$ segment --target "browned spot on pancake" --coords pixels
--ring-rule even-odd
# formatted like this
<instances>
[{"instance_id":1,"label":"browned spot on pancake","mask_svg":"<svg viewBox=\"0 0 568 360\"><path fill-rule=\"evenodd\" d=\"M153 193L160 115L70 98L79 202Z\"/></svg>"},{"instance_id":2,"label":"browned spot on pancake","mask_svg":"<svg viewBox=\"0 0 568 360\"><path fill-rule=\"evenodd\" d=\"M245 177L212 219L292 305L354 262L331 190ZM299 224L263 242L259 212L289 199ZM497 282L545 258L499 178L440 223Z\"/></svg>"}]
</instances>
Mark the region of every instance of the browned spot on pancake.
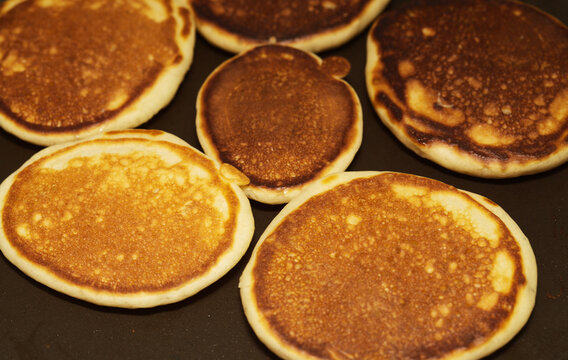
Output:
<instances>
[{"instance_id":1,"label":"browned spot on pancake","mask_svg":"<svg viewBox=\"0 0 568 360\"><path fill-rule=\"evenodd\" d=\"M218 257L232 245L239 203L231 188L217 177L217 170L212 162L180 146L168 145L168 150L180 159L167 161L156 155L134 150L124 152L125 149L147 145L148 140L93 140L94 145L119 146L123 153L100 153L86 157L76 157L69 161L66 167L51 167L51 159L62 156L76 148L65 149L34 163L19 173L8 194L2 217L4 230L11 244L30 261L45 267L58 276L78 285L100 290L127 293L170 289L203 274L216 264Z\"/></svg>"},{"instance_id":2,"label":"browned spot on pancake","mask_svg":"<svg viewBox=\"0 0 568 360\"><path fill-rule=\"evenodd\" d=\"M181 34L185 37L189 36L191 31L191 15L188 9L186 8L180 7L179 9L179 13L183 20L183 24Z\"/></svg>"},{"instance_id":3,"label":"browned spot on pancake","mask_svg":"<svg viewBox=\"0 0 568 360\"><path fill-rule=\"evenodd\" d=\"M163 69L179 60L179 50L175 42L176 25L171 13L172 9L167 1L157 2L163 13L154 18L146 16L149 10L143 1L121 1L99 0L91 2L56 2L54 6L44 7L33 1L23 2L1 16L0 36L3 40L0 45L0 111L27 127L40 131L55 132L86 127L113 117L138 97L152 84Z\"/></svg>"},{"instance_id":4,"label":"browned spot on pancake","mask_svg":"<svg viewBox=\"0 0 568 360\"><path fill-rule=\"evenodd\" d=\"M177 55L172 63L174 64L178 64L182 62L183 58L183 56L179 55Z\"/></svg>"},{"instance_id":5,"label":"browned spot on pancake","mask_svg":"<svg viewBox=\"0 0 568 360\"><path fill-rule=\"evenodd\" d=\"M402 109L397 105L383 92L379 92L377 95L376 99L382 103L386 108L386 109L394 119L394 120L401 121L403 116Z\"/></svg>"},{"instance_id":6,"label":"browned spot on pancake","mask_svg":"<svg viewBox=\"0 0 568 360\"><path fill-rule=\"evenodd\" d=\"M320 66L317 60L306 53L292 48L280 46L263 46L234 59L213 76L203 87L201 97L205 131L219 152L221 161L232 165L248 176L252 184L271 188L297 185L311 179L335 159L340 152L352 145L356 137L355 123L357 119L356 100L346 85L327 72L335 70L345 70L345 63L336 58L327 66Z\"/></svg>"},{"instance_id":7,"label":"browned spot on pancake","mask_svg":"<svg viewBox=\"0 0 568 360\"><path fill-rule=\"evenodd\" d=\"M317 357L332 359L331 353L343 352L355 358L421 359L440 358L456 349L471 347L488 338L510 318L518 290L527 283L522 271L519 246L501 220L464 193L436 181L403 174L384 174L369 178L357 179L314 197L288 215L259 248L253 272L255 296L260 310L281 339Z\"/></svg>"},{"instance_id":8,"label":"browned spot on pancake","mask_svg":"<svg viewBox=\"0 0 568 360\"><path fill-rule=\"evenodd\" d=\"M372 83L381 91L387 86L393 90L384 93L394 98L390 103L384 97L373 99L376 103L391 109L394 100L413 123L400 124L408 136L423 145L439 142L456 146L480 159L524 162L530 159L545 157L565 147L568 134L568 110L566 94L568 90L568 28L556 20L536 9L519 2L480 0L450 1L444 0L414 2L381 17L371 36L380 49L380 63L373 72Z\"/></svg>"},{"instance_id":9,"label":"browned spot on pancake","mask_svg":"<svg viewBox=\"0 0 568 360\"><path fill-rule=\"evenodd\" d=\"M285 1L227 0L212 1L206 0L191 0L197 16L221 28L246 38L257 40L261 42L267 42L274 38L279 41L291 40L345 25L356 18L368 5L369 0L319 0L311 1L299 0Z\"/></svg>"}]
</instances>

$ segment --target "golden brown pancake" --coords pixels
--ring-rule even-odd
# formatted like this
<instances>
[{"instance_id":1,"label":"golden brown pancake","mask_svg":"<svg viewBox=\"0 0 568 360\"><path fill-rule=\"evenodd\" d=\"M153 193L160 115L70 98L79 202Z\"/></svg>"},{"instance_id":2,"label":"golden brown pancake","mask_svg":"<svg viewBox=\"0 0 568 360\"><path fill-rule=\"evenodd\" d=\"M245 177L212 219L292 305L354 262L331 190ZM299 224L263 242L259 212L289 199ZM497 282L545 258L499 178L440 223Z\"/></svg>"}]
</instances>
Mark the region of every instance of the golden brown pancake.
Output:
<instances>
[{"instance_id":1,"label":"golden brown pancake","mask_svg":"<svg viewBox=\"0 0 568 360\"><path fill-rule=\"evenodd\" d=\"M245 252L252 238L254 225L249 202L241 189L220 175L219 167L210 159L175 136L156 130L127 130L71 143L51 146L39 152L0 185L0 248L8 260L32 278L56 290L74 297L102 305L131 308L148 307L180 301L214 282L232 268Z\"/></svg>"},{"instance_id":2,"label":"golden brown pancake","mask_svg":"<svg viewBox=\"0 0 568 360\"><path fill-rule=\"evenodd\" d=\"M281 43L297 47L304 50L317 52L339 46L348 41L363 30L382 10L390 0L317 0L313 1L297 0L273 1L239 0L190 0L195 12L198 31L208 40L215 45L230 52L238 53L251 47L268 43Z\"/></svg>"},{"instance_id":3,"label":"golden brown pancake","mask_svg":"<svg viewBox=\"0 0 568 360\"><path fill-rule=\"evenodd\" d=\"M260 340L282 358L293 359L476 359L491 353L511 339L525 324L534 306L537 276L535 258L528 241L514 221L497 205L484 197L463 191L437 181L412 175L386 172L348 172L328 176L290 202L277 216L261 236L240 281L241 296L247 318Z\"/></svg>"},{"instance_id":4,"label":"golden brown pancake","mask_svg":"<svg viewBox=\"0 0 568 360\"><path fill-rule=\"evenodd\" d=\"M369 34L366 75L369 96L381 119L403 144L418 154L454 171L481 177L496 178L511 177L544 171L563 163L568 159L568 28L558 20L529 5L511 1L469 0L461 1L431 0L411 3L406 7L386 13L377 20Z\"/></svg>"},{"instance_id":5,"label":"golden brown pancake","mask_svg":"<svg viewBox=\"0 0 568 360\"><path fill-rule=\"evenodd\" d=\"M287 202L313 181L329 173L346 170L360 145L362 134L362 115L360 103L354 90L341 78L349 72L350 64L342 57L331 57L323 60L312 54L290 47L278 45L264 45L242 53L220 65L207 79L200 90L197 101L197 134L205 153L219 162L232 165L248 177L251 183L243 183L245 192L249 198L270 204Z\"/></svg>"},{"instance_id":6,"label":"golden brown pancake","mask_svg":"<svg viewBox=\"0 0 568 360\"><path fill-rule=\"evenodd\" d=\"M195 25L189 5L181 0L102 0L90 1L68 0L8 0L0 4L0 125L7 131L27 141L42 145L49 145L77 139L107 131L134 127L148 120L171 100L191 63L195 38Z\"/></svg>"}]
</instances>

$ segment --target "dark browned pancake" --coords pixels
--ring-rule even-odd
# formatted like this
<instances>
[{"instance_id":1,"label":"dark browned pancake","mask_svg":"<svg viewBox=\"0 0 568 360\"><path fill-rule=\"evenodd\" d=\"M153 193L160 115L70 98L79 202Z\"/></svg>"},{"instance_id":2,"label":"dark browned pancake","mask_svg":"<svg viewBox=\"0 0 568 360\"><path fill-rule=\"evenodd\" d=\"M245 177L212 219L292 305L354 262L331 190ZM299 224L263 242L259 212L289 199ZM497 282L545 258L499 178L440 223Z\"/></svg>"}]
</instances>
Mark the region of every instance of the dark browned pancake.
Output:
<instances>
[{"instance_id":1,"label":"dark browned pancake","mask_svg":"<svg viewBox=\"0 0 568 360\"><path fill-rule=\"evenodd\" d=\"M417 153L455 171L483 177L510 177L543 171L565 162L568 158L568 28L556 19L531 6L518 2L496 0L467 0L463 1L431 0L410 3L407 7L387 13L380 17L369 34L367 67L366 72L369 95L382 120L405 145Z\"/></svg>"},{"instance_id":2,"label":"dark browned pancake","mask_svg":"<svg viewBox=\"0 0 568 360\"><path fill-rule=\"evenodd\" d=\"M203 84L197 99L197 133L204 152L221 163L227 163L238 169L251 180L244 190L250 198L267 203L283 203L288 201L313 181L329 173L345 170L360 146L362 134L362 116L360 103L354 90L341 78L349 72L350 65L344 58L332 57L322 60L312 54L290 47L278 45L264 45L240 54L219 66Z\"/></svg>"},{"instance_id":3,"label":"dark browned pancake","mask_svg":"<svg viewBox=\"0 0 568 360\"><path fill-rule=\"evenodd\" d=\"M203 36L216 45L228 51L239 52L256 45L276 42L294 46L309 51L321 51L343 44L360 32L374 19L387 4L389 0L317 0L313 1L299 0L271 1L243 0L190 0L195 11L198 29Z\"/></svg>"},{"instance_id":4,"label":"dark browned pancake","mask_svg":"<svg viewBox=\"0 0 568 360\"><path fill-rule=\"evenodd\" d=\"M430 179L400 173L348 172L326 177L290 202L267 228L259 240L240 281L241 294L246 315L256 334L268 347L282 357L288 359L476 359L491 353L511 339L525 324L534 306L537 276L535 258L528 240L505 211L488 199Z\"/></svg>"},{"instance_id":5,"label":"dark browned pancake","mask_svg":"<svg viewBox=\"0 0 568 360\"><path fill-rule=\"evenodd\" d=\"M146 121L171 100L192 61L195 31L195 27L188 4L181 0L86 1L8 0L0 5L0 126L26 141L46 145L72 140L108 130L134 127Z\"/></svg>"},{"instance_id":6,"label":"dark browned pancake","mask_svg":"<svg viewBox=\"0 0 568 360\"><path fill-rule=\"evenodd\" d=\"M249 202L240 188L226 180L220 173L218 165L177 137L157 130L129 130L109 133L86 140L51 146L40 151L0 185L0 248L7 259L32 278L60 292L101 305L124 307L148 307L175 302L192 295L218 279L233 267L248 248L254 229L254 224Z\"/></svg>"}]
</instances>

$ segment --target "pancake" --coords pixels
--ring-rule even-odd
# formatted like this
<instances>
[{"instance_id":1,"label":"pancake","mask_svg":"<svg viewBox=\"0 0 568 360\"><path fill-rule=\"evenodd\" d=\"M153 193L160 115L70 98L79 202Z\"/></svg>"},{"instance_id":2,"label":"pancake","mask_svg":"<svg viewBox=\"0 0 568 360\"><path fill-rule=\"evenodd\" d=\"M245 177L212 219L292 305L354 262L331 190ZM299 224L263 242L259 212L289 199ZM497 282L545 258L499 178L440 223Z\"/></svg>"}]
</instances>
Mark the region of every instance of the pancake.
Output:
<instances>
[{"instance_id":1,"label":"pancake","mask_svg":"<svg viewBox=\"0 0 568 360\"><path fill-rule=\"evenodd\" d=\"M242 53L223 63L206 79L198 94L196 126L198 138L205 153L220 163L230 164L247 176L250 181L243 188L249 198L265 203L274 204L287 202L312 182L328 173L342 171L347 168L361 144L362 132L362 112L357 93L341 78L349 72L350 64L343 57L331 57L323 60L312 54L291 47L278 45L263 45Z\"/></svg>"},{"instance_id":2,"label":"pancake","mask_svg":"<svg viewBox=\"0 0 568 360\"><path fill-rule=\"evenodd\" d=\"M382 121L404 145L418 154L454 171L484 178L508 178L545 171L564 163L568 158L568 28L558 20L527 4L512 1L472 0L458 1L433 0L414 2L406 7L383 14L372 27L368 36L366 77L369 96Z\"/></svg>"},{"instance_id":3,"label":"pancake","mask_svg":"<svg viewBox=\"0 0 568 360\"><path fill-rule=\"evenodd\" d=\"M227 51L238 53L252 47L268 43L280 43L293 46L303 50L317 52L333 48L344 44L361 32L386 6L389 0L317 0L313 1L297 0L274 1L236 0L190 0L195 13L198 31L211 43Z\"/></svg>"},{"instance_id":4,"label":"pancake","mask_svg":"<svg viewBox=\"0 0 568 360\"><path fill-rule=\"evenodd\" d=\"M126 130L106 134L90 139L47 147L35 155L0 185L1 220L0 225L0 248L7 259L30 277L62 293L100 305L130 308L150 307L179 301L192 295L220 278L235 265L245 252L252 238L254 224L249 202L240 188L223 178L214 162L175 136L156 130Z\"/></svg>"},{"instance_id":5,"label":"pancake","mask_svg":"<svg viewBox=\"0 0 568 360\"><path fill-rule=\"evenodd\" d=\"M525 324L534 306L537 276L535 258L529 242L520 229L502 208L482 196L460 190L437 181L408 174L385 172L347 172L326 177L287 204L261 236L240 279L241 296L246 317L260 340L283 359L475 359L489 354L509 341Z\"/></svg>"},{"instance_id":6,"label":"pancake","mask_svg":"<svg viewBox=\"0 0 568 360\"><path fill-rule=\"evenodd\" d=\"M181 0L104 0L90 1L68 0L8 0L0 4L0 126L23 140L40 145L48 145L75 140L108 131L135 127L148 120L171 100L192 62L195 37L195 25L189 5Z\"/></svg>"}]
</instances>

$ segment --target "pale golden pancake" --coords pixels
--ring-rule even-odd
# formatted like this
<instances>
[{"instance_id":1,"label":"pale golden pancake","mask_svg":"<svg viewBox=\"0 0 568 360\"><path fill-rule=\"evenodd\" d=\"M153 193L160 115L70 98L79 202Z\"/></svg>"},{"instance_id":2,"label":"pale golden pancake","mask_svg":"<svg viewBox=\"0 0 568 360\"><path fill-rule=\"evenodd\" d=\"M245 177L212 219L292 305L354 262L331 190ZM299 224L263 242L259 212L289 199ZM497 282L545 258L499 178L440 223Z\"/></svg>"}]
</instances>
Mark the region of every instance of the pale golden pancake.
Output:
<instances>
[{"instance_id":1,"label":"pale golden pancake","mask_svg":"<svg viewBox=\"0 0 568 360\"><path fill-rule=\"evenodd\" d=\"M205 81L198 94L196 125L198 138L205 152L219 163L227 163L241 171L251 181L243 187L249 198L265 203L274 204L287 202L312 182L330 173L346 170L360 146L362 135L362 111L357 95L350 85L340 79L350 71L350 65L345 58L333 57L322 60L313 54L283 45L264 45L244 52L221 64Z\"/></svg>"},{"instance_id":2,"label":"pale golden pancake","mask_svg":"<svg viewBox=\"0 0 568 360\"><path fill-rule=\"evenodd\" d=\"M183 0L103 0L90 1L70 0L8 0L0 4L0 125L7 131L29 142L42 145L48 145L74 140L107 131L135 127L148 120L172 99L192 61L195 38L195 25L189 5Z\"/></svg>"},{"instance_id":3,"label":"pale golden pancake","mask_svg":"<svg viewBox=\"0 0 568 360\"><path fill-rule=\"evenodd\" d=\"M254 224L249 202L241 189L220 175L219 167L210 159L177 137L160 131L144 130L126 130L72 143L51 146L39 152L0 185L1 220L0 225L0 248L8 260L32 278L62 293L101 305L132 308L154 306L179 301L192 295L217 280L233 267L245 252L252 238Z\"/></svg>"},{"instance_id":4,"label":"pale golden pancake","mask_svg":"<svg viewBox=\"0 0 568 360\"><path fill-rule=\"evenodd\" d=\"M382 121L403 144L418 154L454 171L481 177L496 178L512 177L544 171L564 163L568 158L568 28L558 20L529 5L520 2L483 0L450 1L445 0L411 2L407 7L384 13L373 26L368 36L366 77L369 96Z\"/></svg>"},{"instance_id":5,"label":"pale golden pancake","mask_svg":"<svg viewBox=\"0 0 568 360\"><path fill-rule=\"evenodd\" d=\"M286 359L476 359L489 354L509 341L525 324L534 306L537 276L535 258L528 240L502 208L482 196L463 191L437 181L412 175L387 172L349 172L328 176L291 201L277 216L262 235L240 280L241 297L247 318L256 334L273 352Z\"/></svg>"},{"instance_id":6,"label":"pale golden pancake","mask_svg":"<svg viewBox=\"0 0 568 360\"><path fill-rule=\"evenodd\" d=\"M342 45L360 33L368 24L372 22L390 0L316 0L312 1L298 0L270 1L242 0L190 0L195 12L198 30L208 41L225 50L236 53L258 45L269 43L280 43L293 46L308 51L318 52Z\"/></svg>"}]
</instances>

